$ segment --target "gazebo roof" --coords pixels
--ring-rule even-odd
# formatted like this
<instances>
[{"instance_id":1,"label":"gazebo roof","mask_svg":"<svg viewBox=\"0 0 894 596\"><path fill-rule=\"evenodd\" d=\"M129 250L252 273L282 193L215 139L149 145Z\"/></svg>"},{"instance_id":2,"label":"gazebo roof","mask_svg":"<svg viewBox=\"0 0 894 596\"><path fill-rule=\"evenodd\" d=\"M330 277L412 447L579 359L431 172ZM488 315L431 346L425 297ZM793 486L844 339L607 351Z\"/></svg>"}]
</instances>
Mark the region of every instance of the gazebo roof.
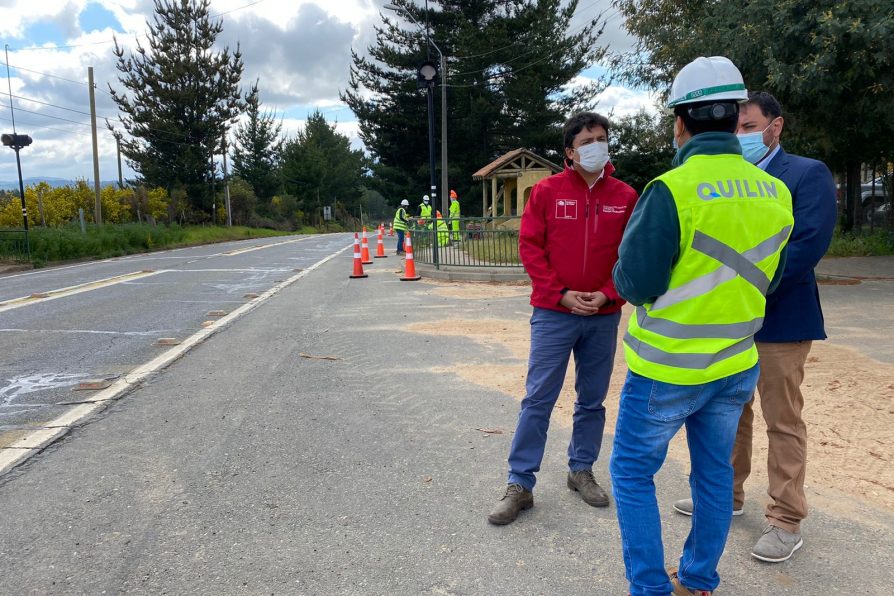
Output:
<instances>
[{"instance_id":1,"label":"gazebo roof","mask_svg":"<svg viewBox=\"0 0 894 596\"><path fill-rule=\"evenodd\" d=\"M500 175L519 173L526 170L541 170L545 169L555 173L562 171L561 167L527 149L521 148L510 151L499 157L473 174L473 180L485 180Z\"/></svg>"}]
</instances>

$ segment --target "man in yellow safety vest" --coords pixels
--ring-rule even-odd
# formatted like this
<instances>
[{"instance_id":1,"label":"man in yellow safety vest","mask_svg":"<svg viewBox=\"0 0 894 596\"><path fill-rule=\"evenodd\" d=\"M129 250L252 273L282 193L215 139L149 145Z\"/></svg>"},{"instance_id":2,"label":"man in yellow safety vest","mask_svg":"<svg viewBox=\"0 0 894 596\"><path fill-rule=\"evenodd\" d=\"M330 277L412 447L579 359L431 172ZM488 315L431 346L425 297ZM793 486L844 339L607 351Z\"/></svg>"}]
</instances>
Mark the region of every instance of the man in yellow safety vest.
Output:
<instances>
[{"instance_id":1,"label":"man in yellow safety vest","mask_svg":"<svg viewBox=\"0 0 894 596\"><path fill-rule=\"evenodd\" d=\"M450 197L449 216L451 224L452 234L452 240L457 243L461 238L460 231L460 205L457 194L455 190L450 190Z\"/></svg>"},{"instance_id":2,"label":"man in yellow safety vest","mask_svg":"<svg viewBox=\"0 0 894 596\"><path fill-rule=\"evenodd\" d=\"M753 394L759 371L754 335L762 326L767 296L779 282L785 261L784 249L793 226L791 194L783 183L744 159L736 132L740 104L748 98L741 74L732 62L723 57L699 57L676 74L668 106L675 114L674 139L679 148L672 169L649 183L628 222L613 275L618 293L636 307L623 342L629 371L622 390L610 469L618 512L626 572L631 594L709 594L720 584L716 566L724 549L732 514L733 471L730 460L741 411ZM691 459L690 487L694 504L691 531L684 545L678 571L665 571L660 519L653 477L663 464L669 442L685 423Z\"/></svg>"}]
</instances>

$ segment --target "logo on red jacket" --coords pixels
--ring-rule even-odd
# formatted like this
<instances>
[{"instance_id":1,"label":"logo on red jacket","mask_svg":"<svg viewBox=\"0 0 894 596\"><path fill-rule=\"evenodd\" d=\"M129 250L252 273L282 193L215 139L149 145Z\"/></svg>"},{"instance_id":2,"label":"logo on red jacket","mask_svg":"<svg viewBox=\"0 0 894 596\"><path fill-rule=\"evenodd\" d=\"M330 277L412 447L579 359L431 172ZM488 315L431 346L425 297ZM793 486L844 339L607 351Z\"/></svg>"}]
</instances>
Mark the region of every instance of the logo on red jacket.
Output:
<instances>
[{"instance_id":1,"label":"logo on red jacket","mask_svg":"<svg viewBox=\"0 0 894 596\"><path fill-rule=\"evenodd\" d=\"M578 200L560 199L556 203L556 219L577 219L577 211Z\"/></svg>"},{"instance_id":2,"label":"logo on red jacket","mask_svg":"<svg viewBox=\"0 0 894 596\"><path fill-rule=\"evenodd\" d=\"M614 206L606 205L602 208L604 213L617 214L621 214L625 213L627 209L627 205L618 206Z\"/></svg>"}]
</instances>

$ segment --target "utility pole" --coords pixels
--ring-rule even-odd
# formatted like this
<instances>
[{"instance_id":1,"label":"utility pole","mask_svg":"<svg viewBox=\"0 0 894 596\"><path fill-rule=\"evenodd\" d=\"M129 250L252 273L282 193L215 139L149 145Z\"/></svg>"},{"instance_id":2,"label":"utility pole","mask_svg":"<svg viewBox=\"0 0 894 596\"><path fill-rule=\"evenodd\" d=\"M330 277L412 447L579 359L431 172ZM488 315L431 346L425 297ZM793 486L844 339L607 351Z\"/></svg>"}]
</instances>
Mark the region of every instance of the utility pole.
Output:
<instances>
[{"instance_id":1,"label":"utility pole","mask_svg":"<svg viewBox=\"0 0 894 596\"><path fill-rule=\"evenodd\" d=\"M98 143L97 134L95 96L94 73L92 65L88 70L89 103L90 102L93 161L94 178L95 200L95 211L94 218L97 225L102 224L101 195L99 172Z\"/></svg>"},{"instance_id":2,"label":"utility pole","mask_svg":"<svg viewBox=\"0 0 894 596\"><path fill-rule=\"evenodd\" d=\"M3 145L9 146L15 150L16 157L22 214L23 218L24 234L27 256L29 260L31 259L29 233L29 227L27 210L19 151L22 147L30 145L32 140L28 135L17 135L15 123L10 71L8 55L8 44L5 44L5 58L9 93L10 109L13 131L12 135L2 135L2 141Z\"/></svg>"},{"instance_id":3,"label":"utility pole","mask_svg":"<svg viewBox=\"0 0 894 596\"><path fill-rule=\"evenodd\" d=\"M447 154L447 69L446 58L439 50L440 58L441 92L441 182L442 204L442 213L445 217L449 210L449 191L448 189Z\"/></svg>"},{"instance_id":4,"label":"utility pole","mask_svg":"<svg viewBox=\"0 0 894 596\"><path fill-rule=\"evenodd\" d=\"M122 171L121 160L121 148L120 144L121 138L121 134L116 132L114 135L116 140L117 160L119 190L124 188Z\"/></svg>"},{"instance_id":5,"label":"utility pole","mask_svg":"<svg viewBox=\"0 0 894 596\"><path fill-rule=\"evenodd\" d=\"M227 159L227 148L226 135L222 139L223 161L223 168L225 188L225 206L227 213L227 226L232 227L232 219L230 201L230 193L228 172Z\"/></svg>"},{"instance_id":6,"label":"utility pole","mask_svg":"<svg viewBox=\"0 0 894 596\"><path fill-rule=\"evenodd\" d=\"M212 225L216 225L216 188L215 184L216 182L215 165L213 155L213 149L210 162L211 170L211 184L212 206Z\"/></svg>"}]
</instances>

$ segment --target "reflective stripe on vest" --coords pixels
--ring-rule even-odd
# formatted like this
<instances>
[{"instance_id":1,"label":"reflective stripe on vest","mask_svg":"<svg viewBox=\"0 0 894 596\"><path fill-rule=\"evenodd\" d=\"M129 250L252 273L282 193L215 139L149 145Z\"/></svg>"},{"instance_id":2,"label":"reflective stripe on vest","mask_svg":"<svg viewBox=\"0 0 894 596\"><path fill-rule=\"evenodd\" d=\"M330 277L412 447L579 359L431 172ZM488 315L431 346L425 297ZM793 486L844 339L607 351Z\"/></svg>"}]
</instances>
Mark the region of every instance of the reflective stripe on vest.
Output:
<instances>
[{"instance_id":1,"label":"reflective stripe on vest","mask_svg":"<svg viewBox=\"0 0 894 596\"><path fill-rule=\"evenodd\" d=\"M715 353L671 353L660 350L635 338L627 331L623 341L643 359L660 364L677 368L692 369L706 369L714 364L736 355L746 352L754 346L753 336L746 338L735 344Z\"/></svg>"},{"instance_id":2,"label":"reflective stripe on vest","mask_svg":"<svg viewBox=\"0 0 894 596\"><path fill-rule=\"evenodd\" d=\"M668 291L656 300L653 306L653 310L665 308L686 300L706 293L723 283L735 278L738 273L737 269L709 252L701 251L719 260L724 266L714 271ZM778 233L740 255L752 265L770 256L779 249L786 241L792 228L791 226L786 226ZM693 243L693 248L699 249ZM765 290L761 293L766 294Z\"/></svg>"}]
</instances>

